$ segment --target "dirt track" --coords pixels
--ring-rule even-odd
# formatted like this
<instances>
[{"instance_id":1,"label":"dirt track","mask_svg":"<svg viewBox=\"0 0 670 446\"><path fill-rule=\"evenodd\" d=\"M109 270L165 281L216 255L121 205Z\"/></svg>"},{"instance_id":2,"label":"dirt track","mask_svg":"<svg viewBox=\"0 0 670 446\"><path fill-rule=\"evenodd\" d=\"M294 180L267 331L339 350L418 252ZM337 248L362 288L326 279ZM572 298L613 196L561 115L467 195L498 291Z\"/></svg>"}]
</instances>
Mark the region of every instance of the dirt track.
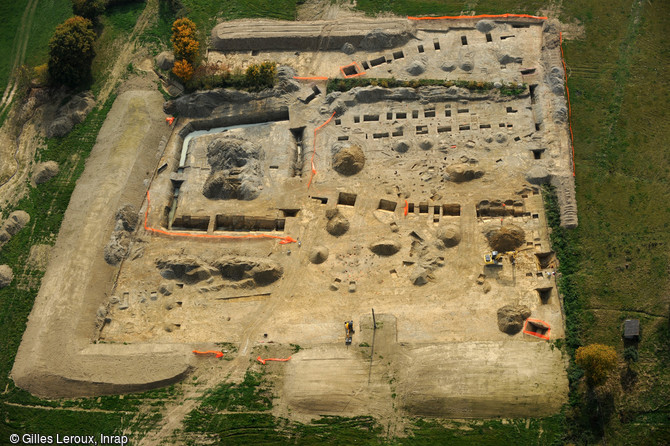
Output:
<instances>
[{"instance_id":1,"label":"dirt track","mask_svg":"<svg viewBox=\"0 0 670 446\"><path fill-rule=\"evenodd\" d=\"M115 270L105 263L100 254L109 234L116 209L127 202L139 206L143 196L144 180L148 178L155 161L159 140L167 131L161 114L154 113L161 108L162 98L158 92L136 91L120 95L110 112L71 199L45 276L14 364L12 376L16 384L42 395L79 395L110 391L109 385L135 389L147 380L168 380L186 371L188 367L180 348L138 345L134 353L114 345L91 345L90 340L95 332L95 313L113 283ZM145 359L164 356L165 362Z\"/></svg>"}]
</instances>

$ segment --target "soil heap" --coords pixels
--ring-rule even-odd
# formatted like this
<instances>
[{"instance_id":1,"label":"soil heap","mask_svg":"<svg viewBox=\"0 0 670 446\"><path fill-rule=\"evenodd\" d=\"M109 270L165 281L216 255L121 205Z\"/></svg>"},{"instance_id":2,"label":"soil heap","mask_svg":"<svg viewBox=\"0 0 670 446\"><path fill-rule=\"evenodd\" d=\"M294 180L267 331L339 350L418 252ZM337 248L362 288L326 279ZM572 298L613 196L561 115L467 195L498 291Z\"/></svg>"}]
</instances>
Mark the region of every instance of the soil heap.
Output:
<instances>
[{"instance_id":1,"label":"soil heap","mask_svg":"<svg viewBox=\"0 0 670 446\"><path fill-rule=\"evenodd\" d=\"M37 164L34 169L32 178L34 182L38 185L46 182L53 178L59 171L59 167L57 162L53 161L49 161Z\"/></svg>"},{"instance_id":2,"label":"soil heap","mask_svg":"<svg viewBox=\"0 0 670 446\"><path fill-rule=\"evenodd\" d=\"M508 334L513 335L519 332L523 327L524 321L530 316L531 312L528 307L521 305L507 305L498 309L497 313L498 321L498 326L501 331Z\"/></svg>"},{"instance_id":3,"label":"soil heap","mask_svg":"<svg viewBox=\"0 0 670 446\"><path fill-rule=\"evenodd\" d=\"M319 246L313 249L310 254L309 257L310 262L314 264L320 264L326 261L329 255L329 251L327 247Z\"/></svg>"},{"instance_id":4,"label":"soil heap","mask_svg":"<svg viewBox=\"0 0 670 446\"><path fill-rule=\"evenodd\" d=\"M207 158L212 170L203 187L203 195L211 199L226 199L253 200L259 196L262 184L262 172L261 161L263 157L263 151L259 146L249 141L233 137L224 137L212 141L207 148Z\"/></svg>"},{"instance_id":5,"label":"soil heap","mask_svg":"<svg viewBox=\"0 0 670 446\"><path fill-rule=\"evenodd\" d=\"M437 234L437 238L443 243L445 247L455 247L460 243L461 239L461 233L458 227L454 225L448 225L438 229Z\"/></svg>"},{"instance_id":6,"label":"soil heap","mask_svg":"<svg viewBox=\"0 0 670 446\"><path fill-rule=\"evenodd\" d=\"M328 233L334 236L340 236L346 233L350 229L350 224L348 220L345 216L340 213L338 209L330 209L325 213L328 220L326 225L326 229Z\"/></svg>"},{"instance_id":7,"label":"soil heap","mask_svg":"<svg viewBox=\"0 0 670 446\"><path fill-rule=\"evenodd\" d=\"M515 225L507 224L498 229L490 230L485 234L492 249L500 252L513 251L522 246L525 242L525 233L523 229Z\"/></svg>"},{"instance_id":8,"label":"soil heap","mask_svg":"<svg viewBox=\"0 0 670 446\"><path fill-rule=\"evenodd\" d=\"M334 153L333 158L333 169L339 173L346 176L354 175L362 170L365 164L366 157L359 145L352 145L345 147L338 145L332 148Z\"/></svg>"},{"instance_id":9,"label":"soil heap","mask_svg":"<svg viewBox=\"0 0 670 446\"><path fill-rule=\"evenodd\" d=\"M7 286L12 282L13 278L13 272L11 268L7 265L0 265L0 288L3 288Z\"/></svg>"}]
</instances>

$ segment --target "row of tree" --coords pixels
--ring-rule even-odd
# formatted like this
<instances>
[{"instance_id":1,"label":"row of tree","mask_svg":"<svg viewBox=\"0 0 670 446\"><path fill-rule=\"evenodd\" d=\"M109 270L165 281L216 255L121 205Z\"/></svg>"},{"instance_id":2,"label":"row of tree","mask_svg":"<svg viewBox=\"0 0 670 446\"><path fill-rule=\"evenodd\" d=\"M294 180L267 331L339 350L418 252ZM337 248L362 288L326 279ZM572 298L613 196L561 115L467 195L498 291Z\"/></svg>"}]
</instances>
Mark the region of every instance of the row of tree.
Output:
<instances>
[{"instance_id":1,"label":"row of tree","mask_svg":"<svg viewBox=\"0 0 670 446\"><path fill-rule=\"evenodd\" d=\"M195 23L187 18L179 18L173 23L171 40L176 61L171 72L185 83L189 89L223 87L231 87L257 89L269 88L273 86L277 71L275 62L265 62L250 65L246 70L244 76L234 79L228 70L222 70L206 64L202 67L200 56L200 45L197 39L197 29ZM199 78L204 78L206 82L199 82Z\"/></svg>"},{"instance_id":2,"label":"row of tree","mask_svg":"<svg viewBox=\"0 0 670 446\"><path fill-rule=\"evenodd\" d=\"M172 26L172 34L171 41L173 45L173 50L175 58L175 63L173 69L173 73L182 80L186 81L190 80L194 72L194 68L197 64L199 59L199 51L200 45L197 39L197 29L195 23L187 18L180 18L175 21Z\"/></svg>"}]
</instances>

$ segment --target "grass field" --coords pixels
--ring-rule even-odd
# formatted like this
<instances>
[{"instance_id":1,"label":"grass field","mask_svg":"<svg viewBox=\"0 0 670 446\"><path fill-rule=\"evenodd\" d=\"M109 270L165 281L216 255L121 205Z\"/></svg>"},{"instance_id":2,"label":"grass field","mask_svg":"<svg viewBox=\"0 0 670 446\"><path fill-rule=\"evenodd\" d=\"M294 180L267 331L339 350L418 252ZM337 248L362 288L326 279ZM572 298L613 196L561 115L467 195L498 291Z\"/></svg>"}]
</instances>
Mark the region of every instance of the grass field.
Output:
<instances>
[{"instance_id":1,"label":"grass field","mask_svg":"<svg viewBox=\"0 0 670 446\"><path fill-rule=\"evenodd\" d=\"M10 2L0 2L0 15L3 19L3 27L0 27L0 42L3 42L0 46L0 98L3 93L9 79L10 74L14 58L15 50L18 44L18 29L20 25L22 15L29 0L17 0Z\"/></svg>"},{"instance_id":2,"label":"grass field","mask_svg":"<svg viewBox=\"0 0 670 446\"><path fill-rule=\"evenodd\" d=\"M610 444L660 444L670 438L670 365L668 313L668 258L670 210L665 198L670 192L668 181L670 164L668 151L662 148L670 133L667 105L669 94L666 86L670 76L661 68L670 64L670 52L664 41L670 21L670 5L666 2L621 1L607 2L571 2L564 7L564 17L578 17L586 23L586 39L565 44L573 111L577 166L577 185L580 225L576 232L579 266L574 285L585 309L580 315L580 337L583 343L599 342L614 346L622 353L621 324L627 318L639 318L642 326L642 340L639 345L639 360L631 366L631 373L621 389L614 392L614 413L605 420L605 436ZM626 367L622 366L621 375L627 375Z\"/></svg>"},{"instance_id":3,"label":"grass field","mask_svg":"<svg viewBox=\"0 0 670 446\"><path fill-rule=\"evenodd\" d=\"M597 404L580 383L581 370L571 365L571 403L562 414L539 420L494 421L444 425L416 420L404 438L380 438L382 429L372 418L324 418L310 424L289 423L266 412L269 402L243 385L218 388L217 400L205 400L189 417L180 439L196 445L200 434L222 439L225 444L341 444L355 438L357 444L417 445L450 444L494 445L507 444L593 444L604 440L609 444L668 444L670 431L670 327L668 322L670 210L666 197L670 194L670 153L664 145L670 136L670 121L668 117L670 49L666 41L670 24L670 2L662 1L614 0L606 3L589 0L562 1L561 21L570 22L576 18L585 26L585 39L564 42L572 104L577 168L577 197L580 227L573 231L557 230L551 235L562 263L561 291L566 298L568 334L566 349L570 354L580 345L597 342L613 345L622 356L621 325L625 318L640 318L642 330L638 361L627 366L623 361L610 386L608 404ZM0 263L10 263L17 276L11 286L0 291L0 390L7 389L0 397L0 444L10 433L72 431L86 427L86 432L115 432L125 428L141 432L161 417L154 410L180 395L180 387L140 395L53 402L38 399L14 387L8 375L43 273L24 267L31 244L53 243L76 180L110 105L111 101L63 140L48 140L39 158L60 160L61 172L53 181L31 191L18 207L40 216L0 251ZM400 15L457 15L467 9L479 13L537 13L547 1L460 1L358 0L357 8L369 13L394 12ZM217 19L266 16L293 20L297 1L241 0L182 0L188 16L197 22L204 36ZM31 30L27 62L37 64L46 61L46 44L54 27L69 15L69 0L40 1ZM130 30L141 9L136 5L112 9L102 20L107 30L98 44L106 48ZM172 12L162 4L157 22L142 37L147 44L167 44ZM14 37L15 24L0 32L0 89L5 85ZM0 14L9 25L19 23L28 0L0 4ZM219 413L235 405L237 413ZM89 410L73 412L70 408Z\"/></svg>"},{"instance_id":4,"label":"grass field","mask_svg":"<svg viewBox=\"0 0 670 446\"><path fill-rule=\"evenodd\" d=\"M30 36L28 42L28 50L26 56L26 65L35 66L48 62L48 43L57 25L63 22L68 18L72 16L72 11L71 0L38 0L38 4L30 31Z\"/></svg>"}]
</instances>

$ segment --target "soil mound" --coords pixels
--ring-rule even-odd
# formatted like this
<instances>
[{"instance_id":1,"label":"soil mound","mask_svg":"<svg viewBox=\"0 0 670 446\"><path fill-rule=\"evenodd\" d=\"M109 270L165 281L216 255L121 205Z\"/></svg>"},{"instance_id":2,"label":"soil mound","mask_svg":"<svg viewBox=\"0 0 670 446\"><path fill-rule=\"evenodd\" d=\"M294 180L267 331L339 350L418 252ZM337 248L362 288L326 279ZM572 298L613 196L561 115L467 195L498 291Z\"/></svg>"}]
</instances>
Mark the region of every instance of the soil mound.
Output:
<instances>
[{"instance_id":1,"label":"soil mound","mask_svg":"<svg viewBox=\"0 0 670 446\"><path fill-rule=\"evenodd\" d=\"M172 69L175 61L175 58L172 52L164 51L159 54L156 58L156 63L159 68L166 71Z\"/></svg>"},{"instance_id":2,"label":"soil mound","mask_svg":"<svg viewBox=\"0 0 670 446\"><path fill-rule=\"evenodd\" d=\"M342 46L341 51L346 54L349 55L353 54L356 50L356 48L351 43L347 42Z\"/></svg>"},{"instance_id":3,"label":"soil mound","mask_svg":"<svg viewBox=\"0 0 670 446\"><path fill-rule=\"evenodd\" d=\"M474 168L468 164L462 163L458 164L454 164L447 167L445 176L444 176L446 180L458 183L469 181L480 178L484 175L484 171Z\"/></svg>"},{"instance_id":4,"label":"soil mound","mask_svg":"<svg viewBox=\"0 0 670 446\"><path fill-rule=\"evenodd\" d=\"M106 262L111 265L116 265L128 256L132 240L131 234L135 229L139 221L137 212L134 206L128 204L120 208L116 214L116 222L114 230L107 245L104 250L104 257Z\"/></svg>"},{"instance_id":5,"label":"soil mound","mask_svg":"<svg viewBox=\"0 0 670 446\"><path fill-rule=\"evenodd\" d=\"M431 271L427 269L417 265L415 267L410 275L410 280L413 284L417 286L421 286L427 284L431 279L432 281Z\"/></svg>"},{"instance_id":6,"label":"soil mound","mask_svg":"<svg viewBox=\"0 0 670 446\"><path fill-rule=\"evenodd\" d=\"M11 214L0 228L0 248L11 239L11 237L18 233L30 220L29 214L24 211L20 210L19 211L15 211Z\"/></svg>"},{"instance_id":7,"label":"soil mound","mask_svg":"<svg viewBox=\"0 0 670 446\"><path fill-rule=\"evenodd\" d=\"M347 218L343 215L336 209L332 209L334 210L329 210L326 214L328 221L326 225L326 229L328 233L334 236L340 236L346 233L350 229L350 224Z\"/></svg>"},{"instance_id":8,"label":"soil mound","mask_svg":"<svg viewBox=\"0 0 670 446\"><path fill-rule=\"evenodd\" d=\"M327 247L320 246L313 249L310 254L309 257L310 262L314 264L320 264L326 261L329 255L329 251Z\"/></svg>"},{"instance_id":9,"label":"soil mound","mask_svg":"<svg viewBox=\"0 0 670 446\"><path fill-rule=\"evenodd\" d=\"M475 26L477 30L483 33L487 33L489 32L496 27L496 23L490 20L480 20Z\"/></svg>"},{"instance_id":10,"label":"soil mound","mask_svg":"<svg viewBox=\"0 0 670 446\"><path fill-rule=\"evenodd\" d=\"M532 314L528 307L521 305L507 305L498 309L497 313L498 321L498 326L501 331L508 334L513 335L521 331L525 320Z\"/></svg>"},{"instance_id":11,"label":"soil mound","mask_svg":"<svg viewBox=\"0 0 670 446\"><path fill-rule=\"evenodd\" d=\"M131 239L127 231L122 230L113 232L108 243L104 249L104 259L108 264L113 266L119 264L123 259L127 257L129 251Z\"/></svg>"},{"instance_id":12,"label":"soil mound","mask_svg":"<svg viewBox=\"0 0 670 446\"><path fill-rule=\"evenodd\" d=\"M156 266L159 270L162 277L168 280L176 280L191 285L204 281L208 281L214 276L220 276L223 280L235 282L235 288L252 288L256 286L266 286L278 280L283 274L282 268L273 262L243 257L223 257L210 263L194 256L171 255L156 261Z\"/></svg>"},{"instance_id":13,"label":"soil mound","mask_svg":"<svg viewBox=\"0 0 670 446\"><path fill-rule=\"evenodd\" d=\"M374 253L380 256L390 256L395 254L401 249L401 245L399 242L390 240L383 240L374 243L369 246L369 249Z\"/></svg>"},{"instance_id":14,"label":"soil mound","mask_svg":"<svg viewBox=\"0 0 670 446\"><path fill-rule=\"evenodd\" d=\"M30 216L27 212L20 210L11 213L8 219L3 223L2 230L11 236L16 235L30 220Z\"/></svg>"},{"instance_id":15,"label":"soil mound","mask_svg":"<svg viewBox=\"0 0 670 446\"><path fill-rule=\"evenodd\" d=\"M334 148L333 165L334 170L343 175L348 176L354 175L362 170L365 164L366 158L360 146L356 145L351 145L346 147L340 147Z\"/></svg>"},{"instance_id":16,"label":"soil mound","mask_svg":"<svg viewBox=\"0 0 670 446\"><path fill-rule=\"evenodd\" d=\"M277 70L277 85L278 89L282 91L287 93L294 92L300 90L300 84L293 77L297 75L295 70L289 66L281 65Z\"/></svg>"},{"instance_id":17,"label":"soil mound","mask_svg":"<svg viewBox=\"0 0 670 446\"><path fill-rule=\"evenodd\" d=\"M406 69L406 71L411 75L416 76L421 74L425 72L426 66L424 62L420 61L413 61Z\"/></svg>"},{"instance_id":18,"label":"soil mound","mask_svg":"<svg viewBox=\"0 0 670 446\"><path fill-rule=\"evenodd\" d=\"M526 174L526 179L529 183L539 185L545 184L550 182L551 177L547 169L541 166L536 165L530 168Z\"/></svg>"},{"instance_id":19,"label":"soil mound","mask_svg":"<svg viewBox=\"0 0 670 446\"><path fill-rule=\"evenodd\" d=\"M203 188L203 194L209 199L227 199L252 200L258 197L262 183L262 172L261 161L263 157L263 151L258 145L242 139L231 137L224 137L212 141L207 148L208 162L212 168Z\"/></svg>"},{"instance_id":20,"label":"soil mound","mask_svg":"<svg viewBox=\"0 0 670 446\"><path fill-rule=\"evenodd\" d=\"M68 134L75 125L83 122L86 117L95 105L95 100L93 94L89 91L75 96L67 103L60 108L57 113L58 117L51 123L47 129L46 133L48 137L62 137Z\"/></svg>"},{"instance_id":21,"label":"soil mound","mask_svg":"<svg viewBox=\"0 0 670 446\"><path fill-rule=\"evenodd\" d=\"M443 71L447 72L451 72L455 70L456 69L456 65L454 63L450 62L443 62L440 67Z\"/></svg>"},{"instance_id":22,"label":"soil mound","mask_svg":"<svg viewBox=\"0 0 670 446\"><path fill-rule=\"evenodd\" d=\"M524 60L520 57L517 57L511 56L508 54L501 54L503 55L499 55L499 62L501 65L505 65L515 63L521 64Z\"/></svg>"},{"instance_id":23,"label":"soil mound","mask_svg":"<svg viewBox=\"0 0 670 446\"><path fill-rule=\"evenodd\" d=\"M283 274L283 269L278 265L273 262L256 260L251 258L231 257L224 257L213 263L213 266L218 269L223 279L238 281L245 281L252 280L256 286L266 286L280 279Z\"/></svg>"},{"instance_id":24,"label":"soil mound","mask_svg":"<svg viewBox=\"0 0 670 446\"><path fill-rule=\"evenodd\" d=\"M57 162L53 161L49 161L37 164L34 169L32 178L35 183L39 185L48 181L58 174L59 170L59 166Z\"/></svg>"},{"instance_id":25,"label":"soil mound","mask_svg":"<svg viewBox=\"0 0 670 446\"><path fill-rule=\"evenodd\" d=\"M430 139L426 138L424 139L422 139L419 143L419 147L424 150L430 150L434 145L434 141Z\"/></svg>"},{"instance_id":26,"label":"soil mound","mask_svg":"<svg viewBox=\"0 0 670 446\"><path fill-rule=\"evenodd\" d=\"M125 230L130 232L134 231L139 221L137 211L133 205L127 204L118 210L116 214L117 227L121 226Z\"/></svg>"},{"instance_id":27,"label":"soil mound","mask_svg":"<svg viewBox=\"0 0 670 446\"><path fill-rule=\"evenodd\" d=\"M454 225L448 225L438 229L437 234L437 238L443 243L445 247L455 247L460 243L461 239L461 233L458 227Z\"/></svg>"},{"instance_id":28,"label":"soil mound","mask_svg":"<svg viewBox=\"0 0 670 446\"><path fill-rule=\"evenodd\" d=\"M11 284L11 283L13 279L13 272L11 268L7 265L0 265L0 288L3 288Z\"/></svg>"},{"instance_id":29,"label":"soil mound","mask_svg":"<svg viewBox=\"0 0 670 446\"><path fill-rule=\"evenodd\" d=\"M409 145L407 142L403 141L398 141L392 146L392 150L398 153L404 153L408 151L409 149Z\"/></svg>"},{"instance_id":30,"label":"soil mound","mask_svg":"<svg viewBox=\"0 0 670 446\"><path fill-rule=\"evenodd\" d=\"M525 242L525 233L523 229L515 225L508 224L510 225L505 225L498 229L489 231L486 234L489 244L492 249L500 252L513 251L522 246Z\"/></svg>"},{"instance_id":31,"label":"soil mound","mask_svg":"<svg viewBox=\"0 0 670 446\"><path fill-rule=\"evenodd\" d=\"M361 48L367 51L376 51L395 47L405 42L407 38L404 34L391 34L382 29L374 29L364 36L360 43Z\"/></svg>"}]
</instances>

